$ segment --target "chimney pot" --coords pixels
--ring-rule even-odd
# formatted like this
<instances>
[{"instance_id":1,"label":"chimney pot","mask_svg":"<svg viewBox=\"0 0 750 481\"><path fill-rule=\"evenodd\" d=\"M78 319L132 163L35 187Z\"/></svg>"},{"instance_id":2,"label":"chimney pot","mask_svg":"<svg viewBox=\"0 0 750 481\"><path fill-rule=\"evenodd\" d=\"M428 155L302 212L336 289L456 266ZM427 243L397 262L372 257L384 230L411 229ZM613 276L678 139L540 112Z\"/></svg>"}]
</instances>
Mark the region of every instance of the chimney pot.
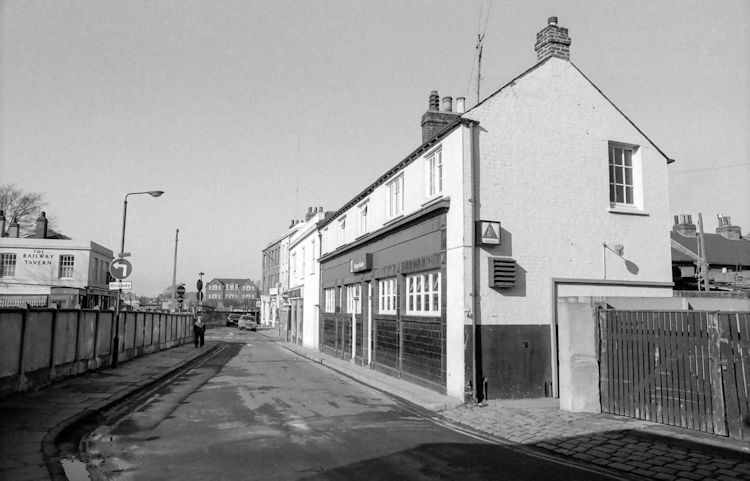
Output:
<instances>
[{"instance_id":1,"label":"chimney pot","mask_svg":"<svg viewBox=\"0 0 750 481\"><path fill-rule=\"evenodd\" d=\"M428 110L432 110L437 111L439 110L439 96L437 90L434 90L430 92Z\"/></svg>"},{"instance_id":2,"label":"chimney pot","mask_svg":"<svg viewBox=\"0 0 750 481\"><path fill-rule=\"evenodd\" d=\"M443 111L446 112L452 112L452 97L448 96L444 97L443 98Z\"/></svg>"},{"instance_id":3,"label":"chimney pot","mask_svg":"<svg viewBox=\"0 0 750 481\"><path fill-rule=\"evenodd\" d=\"M552 17L548 17L548 25L552 25L556 26L558 22L558 17L554 16L550 16Z\"/></svg>"},{"instance_id":4,"label":"chimney pot","mask_svg":"<svg viewBox=\"0 0 750 481\"><path fill-rule=\"evenodd\" d=\"M696 225L692 223L692 215L687 215L681 214L674 216L675 224L673 227L673 231L685 237L696 237L697 230Z\"/></svg>"},{"instance_id":5,"label":"chimney pot","mask_svg":"<svg viewBox=\"0 0 750 481\"><path fill-rule=\"evenodd\" d=\"M455 111L458 113L464 113L465 111L465 97L457 97L456 100L456 107Z\"/></svg>"}]
</instances>

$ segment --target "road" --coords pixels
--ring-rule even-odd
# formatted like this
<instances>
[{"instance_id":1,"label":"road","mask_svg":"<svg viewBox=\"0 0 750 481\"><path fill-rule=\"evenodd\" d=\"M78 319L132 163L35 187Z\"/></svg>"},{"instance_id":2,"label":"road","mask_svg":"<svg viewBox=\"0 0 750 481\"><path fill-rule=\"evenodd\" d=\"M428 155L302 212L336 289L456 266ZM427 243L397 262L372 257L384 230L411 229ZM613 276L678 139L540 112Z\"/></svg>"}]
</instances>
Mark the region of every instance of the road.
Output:
<instances>
[{"instance_id":1,"label":"road","mask_svg":"<svg viewBox=\"0 0 750 481\"><path fill-rule=\"evenodd\" d=\"M270 480L475 480L602 479L602 475L530 455L450 427L426 411L359 384L309 360L298 357L258 333L222 328L212 330L209 338L227 340L227 348L158 391L113 424L99 427L84 440L89 467L95 466L93 479L136 480L230 480L247 479Z\"/></svg>"}]
</instances>

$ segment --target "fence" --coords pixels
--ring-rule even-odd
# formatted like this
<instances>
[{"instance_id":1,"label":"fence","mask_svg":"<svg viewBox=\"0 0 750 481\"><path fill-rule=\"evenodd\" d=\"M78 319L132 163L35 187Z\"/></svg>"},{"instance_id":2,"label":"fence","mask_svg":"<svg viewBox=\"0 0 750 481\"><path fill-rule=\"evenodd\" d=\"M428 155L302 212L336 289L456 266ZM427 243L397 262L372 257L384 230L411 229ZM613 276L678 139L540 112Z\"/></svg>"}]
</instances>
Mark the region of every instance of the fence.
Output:
<instances>
[{"instance_id":1,"label":"fence","mask_svg":"<svg viewBox=\"0 0 750 481\"><path fill-rule=\"evenodd\" d=\"M0 397L13 392L39 388L61 378L78 374L111 364L114 338L115 312L81 309L0 309L0 330L3 334L2 347L0 351ZM125 361L139 356L185 343L192 339L192 320L189 315L154 312L121 312L119 326L119 361Z\"/></svg>"},{"instance_id":2,"label":"fence","mask_svg":"<svg viewBox=\"0 0 750 481\"><path fill-rule=\"evenodd\" d=\"M625 311L602 309L599 314L601 403L603 412L627 416L740 439L750 439L750 313L733 313L694 311Z\"/></svg>"}]
</instances>

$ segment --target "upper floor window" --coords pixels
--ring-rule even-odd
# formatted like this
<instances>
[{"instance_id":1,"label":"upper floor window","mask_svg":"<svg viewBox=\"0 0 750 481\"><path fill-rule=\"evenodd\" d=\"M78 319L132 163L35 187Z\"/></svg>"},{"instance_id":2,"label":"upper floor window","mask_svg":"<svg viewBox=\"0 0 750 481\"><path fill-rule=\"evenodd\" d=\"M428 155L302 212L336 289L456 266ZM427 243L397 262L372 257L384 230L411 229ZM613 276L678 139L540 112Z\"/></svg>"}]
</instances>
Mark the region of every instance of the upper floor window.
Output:
<instances>
[{"instance_id":1,"label":"upper floor window","mask_svg":"<svg viewBox=\"0 0 750 481\"><path fill-rule=\"evenodd\" d=\"M329 231L327 226L322 232L321 237L321 251L325 253L328 249L329 242L328 237L328 233Z\"/></svg>"},{"instance_id":2,"label":"upper floor window","mask_svg":"<svg viewBox=\"0 0 750 481\"><path fill-rule=\"evenodd\" d=\"M430 197L434 196L442 192L443 188L443 176L442 155L442 151L439 149L427 157L428 188L427 190Z\"/></svg>"},{"instance_id":3,"label":"upper floor window","mask_svg":"<svg viewBox=\"0 0 750 481\"><path fill-rule=\"evenodd\" d=\"M609 183L610 203L634 206L637 204L637 196L639 187L637 184L637 168L635 156L638 148L637 146L619 143L609 142Z\"/></svg>"},{"instance_id":4,"label":"upper floor window","mask_svg":"<svg viewBox=\"0 0 750 481\"><path fill-rule=\"evenodd\" d=\"M388 200L388 217L391 218L396 217L402 214L404 205L403 185L404 181L404 177L403 174L387 184Z\"/></svg>"},{"instance_id":5,"label":"upper floor window","mask_svg":"<svg viewBox=\"0 0 750 481\"><path fill-rule=\"evenodd\" d=\"M312 259L310 273L314 274L315 270L315 266L317 259L316 245L316 241L314 238L311 242L311 261Z\"/></svg>"},{"instance_id":6,"label":"upper floor window","mask_svg":"<svg viewBox=\"0 0 750 481\"><path fill-rule=\"evenodd\" d=\"M367 220L368 216L368 208L369 202L363 202L359 207L359 222L358 231L359 235L363 235L367 233L368 229L368 224Z\"/></svg>"},{"instance_id":7,"label":"upper floor window","mask_svg":"<svg viewBox=\"0 0 750 481\"><path fill-rule=\"evenodd\" d=\"M296 275L296 253L292 253L290 260L291 266L291 271L292 275Z\"/></svg>"},{"instance_id":8,"label":"upper floor window","mask_svg":"<svg viewBox=\"0 0 750 481\"><path fill-rule=\"evenodd\" d=\"M378 301L379 313L384 314L396 314L396 277L387 279L380 280L378 284Z\"/></svg>"},{"instance_id":9,"label":"upper floor window","mask_svg":"<svg viewBox=\"0 0 750 481\"><path fill-rule=\"evenodd\" d=\"M0 277L14 277L15 273L16 261L16 253L5 253L0 255Z\"/></svg>"},{"instance_id":10,"label":"upper floor window","mask_svg":"<svg viewBox=\"0 0 750 481\"><path fill-rule=\"evenodd\" d=\"M338 230L338 235L337 242L338 240L338 245L343 245L345 242L346 223L346 219L345 217L340 220L339 219Z\"/></svg>"},{"instance_id":11,"label":"upper floor window","mask_svg":"<svg viewBox=\"0 0 750 481\"><path fill-rule=\"evenodd\" d=\"M304 246L301 249L301 275L304 276L306 267L306 250Z\"/></svg>"},{"instance_id":12,"label":"upper floor window","mask_svg":"<svg viewBox=\"0 0 750 481\"><path fill-rule=\"evenodd\" d=\"M440 315L441 303L441 276L440 272L431 272L412 275L406 277L407 290L406 295L407 299L406 314L423 315L433 316Z\"/></svg>"},{"instance_id":13,"label":"upper floor window","mask_svg":"<svg viewBox=\"0 0 750 481\"><path fill-rule=\"evenodd\" d=\"M60 255L59 260L59 278L74 278L74 255Z\"/></svg>"}]
</instances>

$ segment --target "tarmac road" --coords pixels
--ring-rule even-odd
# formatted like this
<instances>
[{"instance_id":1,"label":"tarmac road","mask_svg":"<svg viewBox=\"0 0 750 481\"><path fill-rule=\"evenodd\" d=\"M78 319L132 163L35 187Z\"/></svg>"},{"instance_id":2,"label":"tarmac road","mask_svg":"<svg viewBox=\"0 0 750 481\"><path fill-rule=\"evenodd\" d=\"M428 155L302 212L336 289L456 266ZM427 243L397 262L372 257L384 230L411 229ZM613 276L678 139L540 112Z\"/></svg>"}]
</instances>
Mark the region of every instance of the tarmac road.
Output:
<instances>
[{"instance_id":1,"label":"tarmac road","mask_svg":"<svg viewBox=\"0 0 750 481\"><path fill-rule=\"evenodd\" d=\"M398 480L511 480L566 479L585 480L604 479L602 474L494 444L487 438L453 428L432 418L430 413L360 384L275 346L273 342L256 333L223 328L212 330L211 337L232 342L229 347L178 378L111 426L101 426L85 439L85 456L94 479L136 480L231 480L248 479L271 480Z\"/></svg>"}]
</instances>

